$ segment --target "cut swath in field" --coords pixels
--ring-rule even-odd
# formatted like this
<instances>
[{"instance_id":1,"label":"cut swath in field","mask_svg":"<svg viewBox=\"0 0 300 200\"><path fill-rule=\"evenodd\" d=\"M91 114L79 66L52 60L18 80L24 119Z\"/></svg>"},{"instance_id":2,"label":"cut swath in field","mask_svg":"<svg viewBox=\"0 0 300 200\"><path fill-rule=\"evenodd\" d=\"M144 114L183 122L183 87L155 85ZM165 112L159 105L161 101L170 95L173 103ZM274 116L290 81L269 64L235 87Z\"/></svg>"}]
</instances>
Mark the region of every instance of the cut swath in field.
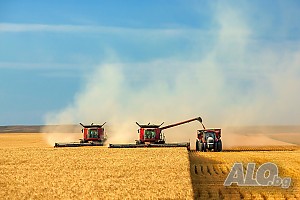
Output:
<instances>
[{"instance_id":1,"label":"cut swath in field","mask_svg":"<svg viewBox=\"0 0 300 200\"><path fill-rule=\"evenodd\" d=\"M294 147L292 151L270 151L274 148L274 150L278 150L278 147L271 147L265 151L252 151L246 152L240 151L246 147L241 147L239 151L235 152L221 152L217 153L211 152L200 152L192 151L189 153L190 163L190 171L193 187L194 195L194 199L251 199L255 198L262 199L272 198L276 199L280 198L293 199L299 199L300 187L300 177L298 172L300 169L299 147ZM256 167L266 162L273 162L279 167L279 176L292 178L292 184L287 190L280 187L249 187L233 185L228 187L224 187L223 184L231 169L231 168L235 162L239 162L243 163L244 170L245 172L246 164L252 162L257 163ZM289 164L286 166L286 160L289 160ZM239 148L234 149L238 150Z\"/></svg>"}]
</instances>

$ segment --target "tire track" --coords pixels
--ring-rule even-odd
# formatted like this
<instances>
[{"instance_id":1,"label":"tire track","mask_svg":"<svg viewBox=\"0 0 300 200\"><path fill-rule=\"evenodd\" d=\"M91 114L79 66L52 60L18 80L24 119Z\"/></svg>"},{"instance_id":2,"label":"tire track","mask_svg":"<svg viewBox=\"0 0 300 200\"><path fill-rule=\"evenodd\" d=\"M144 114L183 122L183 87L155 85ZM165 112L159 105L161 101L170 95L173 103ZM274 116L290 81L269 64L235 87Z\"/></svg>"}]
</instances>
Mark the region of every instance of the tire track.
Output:
<instances>
[{"instance_id":1,"label":"tire track","mask_svg":"<svg viewBox=\"0 0 300 200\"><path fill-rule=\"evenodd\" d=\"M237 162L243 163L244 173L247 169L247 163L256 163L256 170L261 164L274 161L283 156L289 158L293 158L298 155L294 150L290 150L290 153L285 150L281 153L276 151L272 153L262 151L253 152L253 148L251 151L241 152L202 152L190 151L189 153L190 167L191 165L190 171L194 194L194 199L267 199L271 198L276 199L280 198L287 199L297 199L300 197L298 194L299 190L297 180L295 181L296 188L292 188L288 190L285 190L279 187L262 187L238 186L235 184L226 187L223 185L234 163ZM278 163L279 170L288 172L285 176L290 176L297 173L299 170L299 166L295 169ZM293 163L297 164L297 158ZM280 163L285 163L281 159ZM296 178L299 175L295 175Z\"/></svg>"}]
</instances>

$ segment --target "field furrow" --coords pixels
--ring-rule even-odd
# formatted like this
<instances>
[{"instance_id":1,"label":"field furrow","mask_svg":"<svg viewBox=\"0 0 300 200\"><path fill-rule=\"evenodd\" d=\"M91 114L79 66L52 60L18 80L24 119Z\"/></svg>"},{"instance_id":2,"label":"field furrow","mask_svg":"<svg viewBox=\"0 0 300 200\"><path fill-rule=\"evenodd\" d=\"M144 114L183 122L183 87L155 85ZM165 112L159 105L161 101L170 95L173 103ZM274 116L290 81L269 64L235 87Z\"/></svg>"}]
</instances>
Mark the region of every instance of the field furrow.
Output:
<instances>
[{"instance_id":1,"label":"field furrow","mask_svg":"<svg viewBox=\"0 0 300 200\"><path fill-rule=\"evenodd\" d=\"M295 148L291 151L286 151L278 152L278 147L274 147L276 151L271 151L271 149L267 151L225 152L199 152L191 151L189 155L191 167L191 176L195 199L299 199L300 177L299 173L300 168L299 164L300 154L299 148ZM262 164L268 162L274 162L278 167L280 177L291 177L292 182L289 188L287 189L275 186L267 186L269 187L261 186L238 186L234 184L230 186L223 186L224 182L234 163L242 163L244 172L246 171L248 163L256 163L255 171ZM195 173L196 168L198 173Z\"/></svg>"}]
</instances>

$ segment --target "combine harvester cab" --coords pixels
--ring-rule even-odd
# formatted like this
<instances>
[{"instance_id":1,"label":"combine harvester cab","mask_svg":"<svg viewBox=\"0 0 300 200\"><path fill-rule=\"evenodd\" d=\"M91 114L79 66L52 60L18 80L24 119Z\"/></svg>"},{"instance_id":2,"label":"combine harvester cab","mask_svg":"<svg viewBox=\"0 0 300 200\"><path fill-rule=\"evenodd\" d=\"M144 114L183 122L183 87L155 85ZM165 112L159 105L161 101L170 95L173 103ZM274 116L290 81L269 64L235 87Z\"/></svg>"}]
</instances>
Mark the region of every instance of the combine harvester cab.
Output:
<instances>
[{"instance_id":1,"label":"combine harvester cab","mask_svg":"<svg viewBox=\"0 0 300 200\"><path fill-rule=\"evenodd\" d=\"M80 125L84 128L82 129L83 137L79 142L63 143L55 143L55 146L53 147L71 147L90 146L103 146L105 141L107 140L107 138L103 127L106 122L104 124L100 125L94 125L93 123L90 125L83 125L81 122Z\"/></svg>"},{"instance_id":2,"label":"combine harvester cab","mask_svg":"<svg viewBox=\"0 0 300 200\"><path fill-rule=\"evenodd\" d=\"M189 151L190 149L190 144L189 142L179 143L166 143L165 141L165 137L162 131L165 129L171 128L177 126L194 121L198 121L202 124L202 120L201 117L197 117L192 119L177 123L162 127L161 127L163 123L159 125L151 125L150 123L146 125L140 125L140 124L136 122L136 123L139 127L138 131L140 139L138 141L137 139L135 144L109 144L110 149L111 148L130 148L151 147L186 147Z\"/></svg>"},{"instance_id":3,"label":"combine harvester cab","mask_svg":"<svg viewBox=\"0 0 300 200\"><path fill-rule=\"evenodd\" d=\"M196 149L196 151L203 151L203 152L207 151L211 151L218 152L222 151L221 131L221 129L205 129L205 126L203 130L197 130Z\"/></svg>"}]
</instances>

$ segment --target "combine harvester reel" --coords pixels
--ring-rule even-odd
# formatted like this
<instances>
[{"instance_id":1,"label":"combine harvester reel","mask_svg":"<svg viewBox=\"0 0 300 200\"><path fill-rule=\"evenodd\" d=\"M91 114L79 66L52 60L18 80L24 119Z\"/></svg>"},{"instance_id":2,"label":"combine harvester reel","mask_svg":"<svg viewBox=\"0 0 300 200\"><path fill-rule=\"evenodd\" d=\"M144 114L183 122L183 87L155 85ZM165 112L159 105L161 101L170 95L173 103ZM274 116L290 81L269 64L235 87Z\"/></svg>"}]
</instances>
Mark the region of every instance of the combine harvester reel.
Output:
<instances>
[{"instance_id":1,"label":"combine harvester reel","mask_svg":"<svg viewBox=\"0 0 300 200\"><path fill-rule=\"evenodd\" d=\"M93 125L95 124L88 125L84 125L81 123L79 124L83 127L82 131L83 135L83 139L79 139L81 140L79 142L63 143L55 143L55 146L53 147L71 147L90 146L103 146L105 141L107 140L107 138L105 134L104 129L103 127L106 122L104 124L100 125Z\"/></svg>"},{"instance_id":2,"label":"combine harvester reel","mask_svg":"<svg viewBox=\"0 0 300 200\"><path fill-rule=\"evenodd\" d=\"M186 147L189 151L190 149L190 144L189 142L179 143L166 143L165 141L165 137L162 131L165 129L171 128L177 126L194 121L198 121L202 124L202 120L201 117L197 117L192 119L177 123L162 127L161 127L163 123L159 125L151 125L150 123L147 125L140 125L140 124L136 122L136 123L139 127L138 132L140 137L138 141L137 139L135 144L109 144L110 149L111 148L131 148L152 147Z\"/></svg>"}]
</instances>

